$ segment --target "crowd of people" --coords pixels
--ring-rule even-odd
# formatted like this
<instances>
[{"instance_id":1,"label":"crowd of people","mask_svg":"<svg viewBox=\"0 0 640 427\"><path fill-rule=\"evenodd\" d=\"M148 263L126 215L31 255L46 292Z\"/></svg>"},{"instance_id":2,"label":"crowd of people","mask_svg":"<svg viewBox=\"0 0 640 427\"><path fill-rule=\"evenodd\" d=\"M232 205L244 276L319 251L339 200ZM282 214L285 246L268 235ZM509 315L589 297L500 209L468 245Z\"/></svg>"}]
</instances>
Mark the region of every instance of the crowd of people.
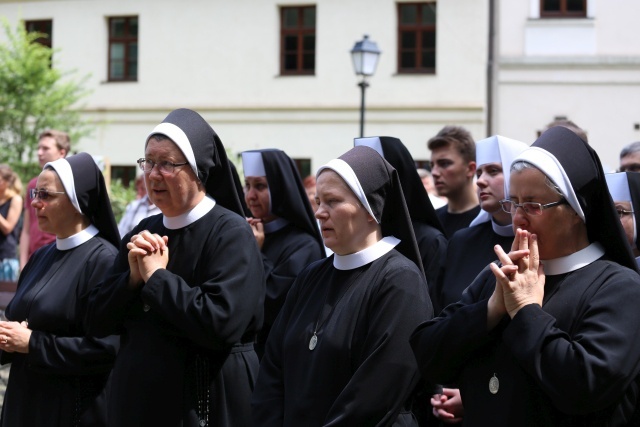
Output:
<instances>
[{"instance_id":1,"label":"crowd of people","mask_svg":"<svg viewBox=\"0 0 640 427\"><path fill-rule=\"evenodd\" d=\"M11 364L0 426L445 426L640 426L640 288L638 236L640 213L640 142L627 145L621 152L620 173L606 174L584 131L572 123L554 123L532 144L496 135L476 142L464 127L446 126L426 143L432 154L430 170L418 169L407 147L397 137L381 136L354 139L353 147L302 180L294 161L278 148L242 152L243 180L228 158L220 137L195 110L175 109L142 140L137 197L117 225L103 175L89 153L70 154L70 140L64 132L49 130L40 135L37 152L42 172L29 182L23 203L21 181L7 165L0 165L0 280L19 282L0 324L0 364Z\"/></svg>"}]
</instances>

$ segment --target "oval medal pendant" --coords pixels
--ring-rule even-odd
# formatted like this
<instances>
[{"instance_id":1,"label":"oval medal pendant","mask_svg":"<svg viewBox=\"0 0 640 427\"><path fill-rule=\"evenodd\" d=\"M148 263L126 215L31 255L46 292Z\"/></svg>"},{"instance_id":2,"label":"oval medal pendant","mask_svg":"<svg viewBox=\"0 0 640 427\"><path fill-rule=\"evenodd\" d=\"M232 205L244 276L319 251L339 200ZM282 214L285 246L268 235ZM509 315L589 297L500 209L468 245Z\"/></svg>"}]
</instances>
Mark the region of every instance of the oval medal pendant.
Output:
<instances>
[{"instance_id":1,"label":"oval medal pendant","mask_svg":"<svg viewBox=\"0 0 640 427\"><path fill-rule=\"evenodd\" d=\"M489 383L489 391L493 394L497 394L497 393L499 389L499 381L495 374L495 372L493 376L490 380Z\"/></svg>"},{"instance_id":2,"label":"oval medal pendant","mask_svg":"<svg viewBox=\"0 0 640 427\"><path fill-rule=\"evenodd\" d=\"M315 331L309 342L309 350L314 350L316 346L318 339L316 334Z\"/></svg>"}]
</instances>

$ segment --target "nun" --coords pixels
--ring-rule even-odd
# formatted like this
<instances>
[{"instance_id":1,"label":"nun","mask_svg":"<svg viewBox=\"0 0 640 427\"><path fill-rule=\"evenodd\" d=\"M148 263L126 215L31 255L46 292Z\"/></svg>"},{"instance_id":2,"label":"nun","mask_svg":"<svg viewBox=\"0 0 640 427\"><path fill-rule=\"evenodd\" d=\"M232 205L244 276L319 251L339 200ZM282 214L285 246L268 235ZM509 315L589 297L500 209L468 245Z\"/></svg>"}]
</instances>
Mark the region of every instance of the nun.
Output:
<instances>
[{"instance_id":1,"label":"nun","mask_svg":"<svg viewBox=\"0 0 640 427\"><path fill-rule=\"evenodd\" d=\"M640 251L638 248L638 228L640 225L640 199L640 173L634 172L622 172L605 175L609 191L614 202L616 210L628 241L636 258L636 262L640 267Z\"/></svg>"},{"instance_id":2,"label":"nun","mask_svg":"<svg viewBox=\"0 0 640 427\"><path fill-rule=\"evenodd\" d=\"M318 169L316 198L319 206L316 215L320 222L325 245L333 251L333 255L312 264L300 273L287 296L285 303L271 331L252 400L254 426L303 426L344 425L352 426L417 425L410 407L413 394L420 380L416 362L408 342L411 331L420 323L432 317L432 310L420 258L397 172L374 150L368 147L356 147Z\"/></svg>"},{"instance_id":3,"label":"nun","mask_svg":"<svg viewBox=\"0 0 640 427\"><path fill-rule=\"evenodd\" d=\"M364 145L374 149L396 169L407 205L427 281L430 291L430 296L433 302L436 284L440 281L444 272L444 267L447 248L447 242L442 225L436 215L434 208L416 169L414 160L405 145L397 138L385 136L379 137L354 138L354 146Z\"/></svg>"},{"instance_id":4,"label":"nun","mask_svg":"<svg viewBox=\"0 0 640 427\"><path fill-rule=\"evenodd\" d=\"M501 204L512 216L513 225L517 230L511 250L508 254L497 244L495 250L501 264L491 263L464 292L460 301L446 307L438 317L419 326L411 338L411 343L424 376L438 382L459 385L464 406L464 424L469 425L516 426L608 426L639 425L633 418L640 391L640 277L607 188L600 160L594 150L571 131L563 127L553 127L543 133L535 143L516 158L511 167L509 195Z\"/></svg>"},{"instance_id":5,"label":"nun","mask_svg":"<svg viewBox=\"0 0 640 427\"><path fill-rule=\"evenodd\" d=\"M442 281L437 284L437 298L434 302L435 313L438 313L449 304L458 301L463 291L488 264L497 259L493 248L497 243L508 253L514 238L511 215L502 209L500 202L508 193L508 189L511 161L529 146L523 142L497 135L476 142L476 188L481 210L477 217L471 222L469 227L461 229L450 238L446 258L445 271Z\"/></svg>"},{"instance_id":6,"label":"nun","mask_svg":"<svg viewBox=\"0 0 640 427\"><path fill-rule=\"evenodd\" d=\"M109 405L109 426L244 426L249 424L250 396L258 372L258 361L253 344L263 319L264 281L260 254L244 213L224 147L218 136L200 115L188 109L179 109L172 112L152 130L145 143L145 157L137 160L144 174L150 199L163 213L144 219L124 239L112 272L93 292L87 322L94 333L100 335L120 333L122 342L112 375Z\"/></svg>"},{"instance_id":7,"label":"nun","mask_svg":"<svg viewBox=\"0 0 640 427\"><path fill-rule=\"evenodd\" d=\"M312 208L294 162L285 152L275 149L267 149L242 152L242 159L245 178L245 201L253 216L248 219L261 252L266 282L266 289L263 326L256 341L256 349L260 358L264 353L264 347L271 328L283 304L288 291L296 277L307 265L324 257L324 246Z\"/></svg>"},{"instance_id":8,"label":"nun","mask_svg":"<svg viewBox=\"0 0 640 427\"><path fill-rule=\"evenodd\" d=\"M15 296L5 311L6 321L0 321L0 364L11 364L0 426L102 426L106 425L105 385L115 359L119 341L117 337L110 336L99 339L88 335L82 319L87 309L89 292L103 278L116 257L119 235L102 174L90 155L81 153L45 164L31 195L40 230L56 235L55 242L40 248L30 259L20 275Z\"/></svg>"}]
</instances>

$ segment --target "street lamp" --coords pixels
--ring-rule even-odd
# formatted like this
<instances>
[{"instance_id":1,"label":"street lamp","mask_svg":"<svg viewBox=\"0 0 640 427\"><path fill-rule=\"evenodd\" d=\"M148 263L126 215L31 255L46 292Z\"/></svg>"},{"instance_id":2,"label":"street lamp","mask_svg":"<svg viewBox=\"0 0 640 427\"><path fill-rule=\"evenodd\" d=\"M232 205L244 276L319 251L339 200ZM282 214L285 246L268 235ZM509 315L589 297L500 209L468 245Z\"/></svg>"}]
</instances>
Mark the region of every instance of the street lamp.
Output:
<instances>
[{"instance_id":1,"label":"street lamp","mask_svg":"<svg viewBox=\"0 0 640 427\"><path fill-rule=\"evenodd\" d=\"M361 89L360 129L360 137L364 137L364 122L365 100L365 90L369 85L366 80L367 77L373 75L375 71L379 56L381 52L375 42L369 40L368 35L364 35L363 40L356 42L351 52L352 59L356 75L362 76L362 81L357 84Z\"/></svg>"}]
</instances>

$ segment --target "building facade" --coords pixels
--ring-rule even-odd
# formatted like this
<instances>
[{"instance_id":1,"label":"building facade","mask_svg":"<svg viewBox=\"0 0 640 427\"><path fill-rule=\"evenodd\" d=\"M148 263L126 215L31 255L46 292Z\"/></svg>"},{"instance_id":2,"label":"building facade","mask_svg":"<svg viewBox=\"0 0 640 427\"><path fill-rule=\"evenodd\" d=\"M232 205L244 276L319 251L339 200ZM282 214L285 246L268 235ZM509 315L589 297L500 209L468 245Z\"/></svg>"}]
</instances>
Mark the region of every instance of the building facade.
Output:
<instances>
[{"instance_id":1,"label":"building facade","mask_svg":"<svg viewBox=\"0 0 640 427\"><path fill-rule=\"evenodd\" d=\"M114 169L127 172L144 153L144 142L150 130L175 108L186 107L199 111L218 133L231 154L255 148L281 148L298 161L304 173L314 172L318 167L349 149L359 133L360 91L349 51L366 33L382 50L375 75L369 78L366 93L365 136L384 135L400 137L418 161L430 158L425 142L446 124L459 124L468 128L477 139L486 135L488 0L395 1L391 0L318 0L314 2L255 0L232 1L220 0L28 0L14 1L0 0L0 14L14 24L22 20L37 26L50 21L55 66L90 76L88 86L92 91L83 113L98 124L95 134L80 141L74 147L105 158Z\"/></svg>"}]
</instances>

